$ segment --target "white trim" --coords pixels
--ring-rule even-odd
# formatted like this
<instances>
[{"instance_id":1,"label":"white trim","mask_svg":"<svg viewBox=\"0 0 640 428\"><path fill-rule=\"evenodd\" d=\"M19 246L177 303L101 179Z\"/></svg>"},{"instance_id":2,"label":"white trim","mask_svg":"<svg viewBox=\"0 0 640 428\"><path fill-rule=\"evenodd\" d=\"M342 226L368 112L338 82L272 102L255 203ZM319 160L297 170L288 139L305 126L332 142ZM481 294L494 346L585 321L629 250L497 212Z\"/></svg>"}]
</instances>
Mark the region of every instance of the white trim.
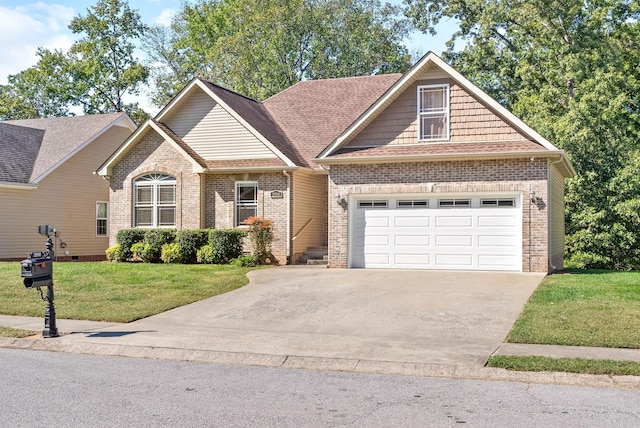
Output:
<instances>
[{"instance_id":1,"label":"white trim","mask_svg":"<svg viewBox=\"0 0 640 428\"><path fill-rule=\"evenodd\" d=\"M125 127L127 127L132 131L136 130L136 126L126 113L123 113L79 146L69 153L63 158L33 180L31 180L32 183L37 184L76 154L105 133L113 126L119 126L116 122L122 122Z\"/></svg>"},{"instance_id":2,"label":"white trim","mask_svg":"<svg viewBox=\"0 0 640 428\"><path fill-rule=\"evenodd\" d=\"M147 120L144 124L139 127L110 157L98 170L96 174L103 176L110 176L112 173L112 164L116 162L130 150L135 146L134 142L146 131L150 128L154 130L177 151L192 164L194 173L199 173L204 172L205 168L201 166L198 162L181 147L164 131L152 120Z\"/></svg>"},{"instance_id":3,"label":"white trim","mask_svg":"<svg viewBox=\"0 0 640 428\"><path fill-rule=\"evenodd\" d=\"M450 85L446 83L444 84L440 84L418 85L417 88L416 100L417 120L417 141L421 144L426 144L438 142L445 142L450 140ZM431 112L427 113L421 111L422 97L422 91L426 89L433 89L444 89L444 98L446 103L444 111L435 112L440 114L444 113L445 117L445 129L446 133L444 137L436 138L422 138L423 133L422 124L422 116L437 116Z\"/></svg>"},{"instance_id":4,"label":"white trim","mask_svg":"<svg viewBox=\"0 0 640 428\"><path fill-rule=\"evenodd\" d=\"M371 106L346 130L318 155L318 159L324 159L339 148L354 135L359 128L382 111L387 103L392 101L403 92L404 88L415 81L428 65L432 64L438 67L447 74L461 86L477 97L496 113L501 116L515 128L550 151L560 151L555 146L523 122L492 98L433 53L428 51L417 63Z\"/></svg>"},{"instance_id":5,"label":"white trim","mask_svg":"<svg viewBox=\"0 0 640 428\"><path fill-rule=\"evenodd\" d=\"M176 228L178 224L178 218L177 177L170 174L159 172L143 173L132 180L132 227L149 228ZM158 201L158 192L159 186L173 186L173 204L163 205L169 207L173 207L174 211L174 224L170 225L159 225L158 212L159 208L163 206ZM138 194L137 190L141 187L146 187L151 188L151 203L143 206L146 208L151 208L151 225L138 225L137 207L139 207L138 200ZM155 179L147 181L138 181L143 177L155 174L166 176L171 179L164 181Z\"/></svg>"},{"instance_id":6,"label":"white trim","mask_svg":"<svg viewBox=\"0 0 640 428\"><path fill-rule=\"evenodd\" d=\"M109 235L109 202L107 201L96 201L96 237L102 238L103 237L108 237ZM104 235L99 235L97 232L97 228L98 228L97 224L98 220L105 220L106 222L106 230ZM102 218L98 216L98 204L106 204L106 217Z\"/></svg>"},{"instance_id":7,"label":"white trim","mask_svg":"<svg viewBox=\"0 0 640 428\"><path fill-rule=\"evenodd\" d=\"M4 182L0 182L0 188L14 189L19 190L34 190L38 188L39 187L35 184L27 183L18 183Z\"/></svg>"},{"instance_id":8,"label":"white trim","mask_svg":"<svg viewBox=\"0 0 640 428\"><path fill-rule=\"evenodd\" d=\"M240 181L235 181L234 198L234 216L233 221L234 227L248 227L245 225L238 223L238 218L239 198L240 194L239 189L240 186L244 186L248 187L250 185L255 187L255 216L259 216L259 185L258 181L238 180Z\"/></svg>"},{"instance_id":9,"label":"white trim","mask_svg":"<svg viewBox=\"0 0 640 428\"><path fill-rule=\"evenodd\" d=\"M294 163L246 121L243 117L230 107L213 92L203 81L198 78L194 78L175 98L156 115L155 119L162 122L162 118L167 115L172 108L179 103L180 100L186 96L191 90L196 85L208 95L230 115L249 131L253 135L290 167L296 167L295 163Z\"/></svg>"}]
</instances>

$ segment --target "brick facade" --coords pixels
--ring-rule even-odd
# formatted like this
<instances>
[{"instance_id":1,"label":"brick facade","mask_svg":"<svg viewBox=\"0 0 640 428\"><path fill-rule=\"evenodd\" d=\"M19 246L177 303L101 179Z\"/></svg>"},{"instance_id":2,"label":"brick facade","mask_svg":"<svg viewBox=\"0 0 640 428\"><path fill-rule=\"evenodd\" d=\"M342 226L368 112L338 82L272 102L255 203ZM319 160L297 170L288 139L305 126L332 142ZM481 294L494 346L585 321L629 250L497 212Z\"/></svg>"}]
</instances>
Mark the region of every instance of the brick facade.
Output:
<instances>
[{"instance_id":1,"label":"brick facade","mask_svg":"<svg viewBox=\"0 0 640 428\"><path fill-rule=\"evenodd\" d=\"M418 162L375 164L332 165L330 170L329 191L329 201L335 201L337 194L348 201L348 196L363 194L441 193L506 192L523 192L522 215L522 272L548 272L548 262L547 163L546 159L536 159L532 161L528 158L522 159ZM329 263L331 267L346 268L348 263L348 203L329 203ZM529 201L529 190L534 191L538 199L536 205Z\"/></svg>"},{"instance_id":2,"label":"brick facade","mask_svg":"<svg viewBox=\"0 0 640 428\"><path fill-rule=\"evenodd\" d=\"M151 131L144 136L121 161L114 165L110 183L110 202L109 206L110 230L110 246L116 242L116 235L119 230L133 227L133 197L132 193L134 180L141 175L153 172L168 174L176 178L176 229L219 228L233 228L235 216L235 181L258 181L258 215L274 220L274 231L273 254L281 264L285 264L287 256L287 177L280 173L205 175L194 173L192 164L160 136L156 133ZM280 190L283 194L282 199L271 198L271 191ZM250 249L247 241L245 249Z\"/></svg>"}]
</instances>

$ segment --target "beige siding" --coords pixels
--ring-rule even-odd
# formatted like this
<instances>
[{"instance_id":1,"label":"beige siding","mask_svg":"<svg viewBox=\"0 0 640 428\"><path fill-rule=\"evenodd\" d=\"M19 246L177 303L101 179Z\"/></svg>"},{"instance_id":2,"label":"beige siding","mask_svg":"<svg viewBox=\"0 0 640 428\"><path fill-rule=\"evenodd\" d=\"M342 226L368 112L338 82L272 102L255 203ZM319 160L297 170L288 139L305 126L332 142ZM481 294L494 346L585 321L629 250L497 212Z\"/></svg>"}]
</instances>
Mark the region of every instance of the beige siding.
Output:
<instances>
[{"instance_id":1,"label":"beige siding","mask_svg":"<svg viewBox=\"0 0 640 428\"><path fill-rule=\"evenodd\" d=\"M113 127L43 179L35 190L0 189L0 258L20 258L26 256L28 252L44 250L45 239L37 233L37 225L42 224L53 224L61 235L56 240L57 256L103 256L108 244L108 237L96 237L96 201L109 201L109 191L108 182L93 173L104 161L126 138L130 134L130 130L122 127ZM66 248L59 247L62 242L66 243Z\"/></svg>"},{"instance_id":2,"label":"beige siding","mask_svg":"<svg viewBox=\"0 0 640 428\"><path fill-rule=\"evenodd\" d=\"M420 80L413 84L392 103L369 125L356 135L348 145L350 147L372 147L390 145L402 145L423 143L417 139L417 87L421 85L448 83L450 87L450 142L470 142L515 141L527 139L510 126L500 117L487 108L460 86L450 79L436 79L432 78L428 80Z\"/></svg>"},{"instance_id":3,"label":"beige siding","mask_svg":"<svg viewBox=\"0 0 640 428\"><path fill-rule=\"evenodd\" d=\"M292 185L292 249L293 261L309 247L327 246L327 183L328 177L324 175L312 174L305 172L298 171L293 174Z\"/></svg>"},{"instance_id":4,"label":"beige siding","mask_svg":"<svg viewBox=\"0 0 640 428\"><path fill-rule=\"evenodd\" d=\"M550 190L549 229L550 239L550 271L563 269L564 246L565 226L564 184L564 180L560 172L553 165L550 169L550 178L549 182Z\"/></svg>"},{"instance_id":5,"label":"beige siding","mask_svg":"<svg viewBox=\"0 0 640 428\"><path fill-rule=\"evenodd\" d=\"M244 126L219 105L207 94L198 87L194 87L181 103L175 107L165 121L168 126L197 152L204 160L245 159L252 159L273 158L278 157Z\"/></svg>"}]
</instances>

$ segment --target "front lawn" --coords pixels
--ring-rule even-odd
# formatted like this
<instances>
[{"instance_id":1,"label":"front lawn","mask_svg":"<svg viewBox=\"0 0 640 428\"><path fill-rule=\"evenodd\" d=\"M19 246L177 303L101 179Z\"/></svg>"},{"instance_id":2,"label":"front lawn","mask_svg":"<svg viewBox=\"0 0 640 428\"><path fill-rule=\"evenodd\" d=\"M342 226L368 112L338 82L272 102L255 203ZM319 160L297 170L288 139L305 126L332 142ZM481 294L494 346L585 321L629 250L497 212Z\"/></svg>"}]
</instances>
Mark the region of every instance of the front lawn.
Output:
<instances>
[{"instance_id":1,"label":"front lawn","mask_svg":"<svg viewBox=\"0 0 640 428\"><path fill-rule=\"evenodd\" d=\"M626 348L640 348L640 272L582 271L575 271L548 276L533 294L520 315L508 337L506 342L519 343Z\"/></svg>"},{"instance_id":2,"label":"front lawn","mask_svg":"<svg viewBox=\"0 0 640 428\"><path fill-rule=\"evenodd\" d=\"M640 376L640 363L632 361L597 360L574 358L553 358L537 356L504 356L500 355L491 357L487 366L501 368L516 371L549 371L586 374L618 376Z\"/></svg>"},{"instance_id":3,"label":"front lawn","mask_svg":"<svg viewBox=\"0 0 640 428\"><path fill-rule=\"evenodd\" d=\"M227 265L142 264L99 262L56 262L54 266L54 284L56 316L61 319L74 319L115 322L129 322L242 287L248 283L246 273L254 268L245 268ZM0 262L0 314L42 317L45 305L36 289L25 289L22 282L19 262Z\"/></svg>"}]
</instances>

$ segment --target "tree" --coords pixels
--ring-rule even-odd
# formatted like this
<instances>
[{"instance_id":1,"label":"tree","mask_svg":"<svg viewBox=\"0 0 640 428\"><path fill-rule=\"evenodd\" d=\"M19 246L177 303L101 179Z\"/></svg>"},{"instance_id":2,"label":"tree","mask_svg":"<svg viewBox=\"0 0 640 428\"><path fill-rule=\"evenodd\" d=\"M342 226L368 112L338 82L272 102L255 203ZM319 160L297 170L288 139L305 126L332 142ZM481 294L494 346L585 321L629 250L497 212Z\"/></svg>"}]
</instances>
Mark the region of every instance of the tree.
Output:
<instances>
[{"instance_id":1,"label":"tree","mask_svg":"<svg viewBox=\"0 0 640 428\"><path fill-rule=\"evenodd\" d=\"M631 161L640 144L640 28L638 22L640 7L636 0L497 0L487 1L437 0L407 0L406 13L421 31L431 31L441 19L450 18L459 20L460 29L449 42L444 59L551 141L567 151L578 173L577 177L567 181L566 212L568 264L579 267L638 268L640 242L629 238L638 233L637 224L622 218L628 214L619 193L621 177L628 176L639 164ZM625 195L640 195L640 183L633 181Z\"/></svg>"},{"instance_id":2,"label":"tree","mask_svg":"<svg viewBox=\"0 0 640 428\"><path fill-rule=\"evenodd\" d=\"M256 99L264 99L302 80L403 71L409 67L409 56L402 42L408 30L405 20L398 15L398 8L382 4L376 0L200 0L193 4L185 4L174 20L170 28L152 30L152 38L146 42L147 53L154 63L153 76L155 87L152 97L157 106L163 105L189 80L196 75Z\"/></svg>"},{"instance_id":3,"label":"tree","mask_svg":"<svg viewBox=\"0 0 640 428\"><path fill-rule=\"evenodd\" d=\"M142 37L146 29L137 12L130 9L126 0L100 0L88 10L85 16L75 16L69 26L72 32L84 36L71 46L68 52L39 49L37 65L8 78L9 84L3 87L0 93L0 116L7 118L47 117L70 114L70 106L80 107L86 114L121 112L126 112L135 120L140 120L148 116L135 102L129 104L123 99L127 95L134 96L140 93L141 85L147 82L148 70L134 56L134 41Z\"/></svg>"}]
</instances>

